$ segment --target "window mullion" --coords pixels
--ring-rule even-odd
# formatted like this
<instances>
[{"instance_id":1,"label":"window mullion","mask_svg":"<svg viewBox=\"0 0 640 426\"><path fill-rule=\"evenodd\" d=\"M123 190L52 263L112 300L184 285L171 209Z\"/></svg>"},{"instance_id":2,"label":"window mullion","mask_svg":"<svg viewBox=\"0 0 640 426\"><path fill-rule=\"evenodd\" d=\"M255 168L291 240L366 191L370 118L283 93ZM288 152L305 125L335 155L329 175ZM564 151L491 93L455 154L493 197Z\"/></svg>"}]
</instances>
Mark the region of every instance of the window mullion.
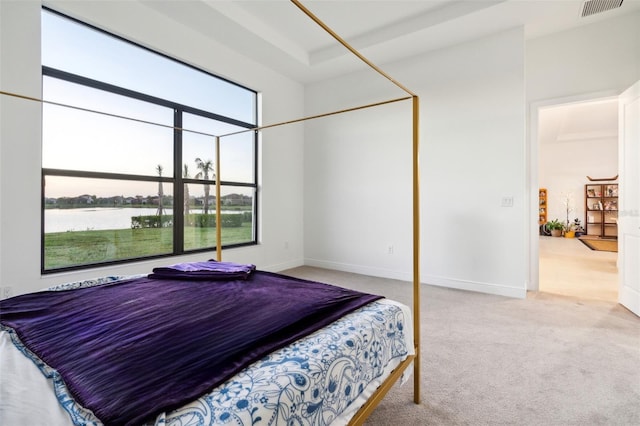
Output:
<instances>
[{"instance_id":1,"label":"window mullion","mask_svg":"<svg viewBox=\"0 0 640 426\"><path fill-rule=\"evenodd\" d=\"M175 184L174 189L174 204L173 208L174 222L174 254L180 254L184 252L184 214L185 196L182 165L183 164L182 153L182 111L178 109L174 109L174 180Z\"/></svg>"}]
</instances>

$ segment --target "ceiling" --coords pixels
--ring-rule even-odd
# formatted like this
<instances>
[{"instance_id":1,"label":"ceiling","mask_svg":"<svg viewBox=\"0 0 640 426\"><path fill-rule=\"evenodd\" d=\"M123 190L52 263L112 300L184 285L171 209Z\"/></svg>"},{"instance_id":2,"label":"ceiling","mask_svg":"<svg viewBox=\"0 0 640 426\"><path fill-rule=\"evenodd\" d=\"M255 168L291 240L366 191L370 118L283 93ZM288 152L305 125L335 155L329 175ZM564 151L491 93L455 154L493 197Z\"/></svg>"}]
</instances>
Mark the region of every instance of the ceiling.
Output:
<instances>
[{"instance_id":1,"label":"ceiling","mask_svg":"<svg viewBox=\"0 0 640 426\"><path fill-rule=\"evenodd\" d=\"M621 7L581 18L584 0L320 0L301 0L302 4L367 58L378 65L472 40L505 30L523 26L526 40L627 14L640 11L640 0L624 0ZM210 38L218 41L296 80L307 83L361 69L365 66L288 0L138 0L148 7ZM589 0L590 2L609 3L617 0Z\"/></svg>"},{"instance_id":2,"label":"ceiling","mask_svg":"<svg viewBox=\"0 0 640 426\"><path fill-rule=\"evenodd\" d=\"M580 142L610 140L617 140L618 134L618 98L605 99L540 108L539 119L539 140L542 145L566 142Z\"/></svg>"}]
</instances>

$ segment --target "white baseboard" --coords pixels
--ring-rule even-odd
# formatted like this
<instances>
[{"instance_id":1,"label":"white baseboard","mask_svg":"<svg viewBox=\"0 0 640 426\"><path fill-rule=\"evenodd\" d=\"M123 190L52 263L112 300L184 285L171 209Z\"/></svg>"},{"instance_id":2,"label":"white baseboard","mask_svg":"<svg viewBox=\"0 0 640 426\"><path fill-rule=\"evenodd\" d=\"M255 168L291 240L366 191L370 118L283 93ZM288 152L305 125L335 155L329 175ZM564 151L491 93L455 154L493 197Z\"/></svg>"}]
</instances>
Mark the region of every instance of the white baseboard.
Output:
<instances>
[{"instance_id":1,"label":"white baseboard","mask_svg":"<svg viewBox=\"0 0 640 426\"><path fill-rule=\"evenodd\" d=\"M299 260L294 260L266 266L260 266L259 270L263 270L269 272L280 272L285 270L294 268L302 266L306 263L301 259L297 259Z\"/></svg>"},{"instance_id":2,"label":"white baseboard","mask_svg":"<svg viewBox=\"0 0 640 426\"><path fill-rule=\"evenodd\" d=\"M522 288L517 288L498 284L454 279L429 275L422 275L421 281L430 285L471 291L495 295L522 299L526 298L526 285L523 284Z\"/></svg>"},{"instance_id":3,"label":"white baseboard","mask_svg":"<svg viewBox=\"0 0 640 426\"><path fill-rule=\"evenodd\" d=\"M413 281L412 271L400 271L374 267L342 263L315 259L305 258L304 263L306 266L310 266L359 274L404 281Z\"/></svg>"},{"instance_id":4,"label":"white baseboard","mask_svg":"<svg viewBox=\"0 0 640 426\"><path fill-rule=\"evenodd\" d=\"M489 294L522 299L526 298L527 290L524 282L521 288L517 288L498 284L454 279L430 275L421 275L421 283L426 284L443 287ZM321 268L340 271L411 282L413 279L412 271L401 271L358 265L316 259L304 258L304 265ZM301 264L279 269L281 270L301 266Z\"/></svg>"}]
</instances>

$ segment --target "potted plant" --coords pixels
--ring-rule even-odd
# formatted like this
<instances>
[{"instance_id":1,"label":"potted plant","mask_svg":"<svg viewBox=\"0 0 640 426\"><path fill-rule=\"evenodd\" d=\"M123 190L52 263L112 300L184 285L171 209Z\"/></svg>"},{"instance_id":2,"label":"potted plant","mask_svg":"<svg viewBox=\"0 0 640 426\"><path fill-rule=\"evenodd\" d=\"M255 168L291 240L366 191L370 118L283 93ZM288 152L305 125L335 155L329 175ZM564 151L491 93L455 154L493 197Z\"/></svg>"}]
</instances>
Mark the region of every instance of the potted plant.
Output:
<instances>
[{"instance_id":1,"label":"potted plant","mask_svg":"<svg viewBox=\"0 0 640 426\"><path fill-rule=\"evenodd\" d=\"M563 227L565 228L564 233L564 237L567 238L574 238L575 236L575 231L573 227L573 223L570 223L569 226Z\"/></svg>"},{"instance_id":2,"label":"potted plant","mask_svg":"<svg viewBox=\"0 0 640 426\"><path fill-rule=\"evenodd\" d=\"M547 229L551 232L551 236L558 237L562 236L562 231L564 230L565 226L558 219L554 219L554 220L548 222L547 225Z\"/></svg>"},{"instance_id":3,"label":"potted plant","mask_svg":"<svg viewBox=\"0 0 640 426\"><path fill-rule=\"evenodd\" d=\"M573 224L569 221L569 215L573 210L574 198L572 192L562 193L563 203L565 207L566 213L566 221L563 228L565 237L572 238L576 235L572 227Z\"/></svg>"},{"instance_id":4,"label":"potted plant","mask_svg":"<svg viewBox=\"0 0 640 426\"><path fill-rule=\"evenodd\" d=\"M576 238L581 236L584 235L585 231L581 224L581 222L579 218L575 218L573 223L572 224L572 229L574 230Z\"/></svg>"}]
</instances>

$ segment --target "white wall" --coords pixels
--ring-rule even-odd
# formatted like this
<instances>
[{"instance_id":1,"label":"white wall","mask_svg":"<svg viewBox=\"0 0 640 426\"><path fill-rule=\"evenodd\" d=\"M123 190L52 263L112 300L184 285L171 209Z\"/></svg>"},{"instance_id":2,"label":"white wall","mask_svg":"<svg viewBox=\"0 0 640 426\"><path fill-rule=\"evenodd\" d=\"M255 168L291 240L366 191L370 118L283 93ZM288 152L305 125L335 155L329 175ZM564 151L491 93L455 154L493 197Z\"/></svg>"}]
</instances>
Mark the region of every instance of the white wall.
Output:
<instances>
[{"instance_id":1,"label":"white wall","mask_svg":"<svg viewBox=\"0 0 640 426\"><path fill-rule=\"evenodd\" d=\"M432 284L519 297L525 296L527 265L525 245L525 181L524 38L522 29L516 29L479 40L384 66L385 71L421 97L420 129L421 133L421 281ZM321 120L307 125L305 136L305 262L345 270L411 279L411 224L410 107L409 103L384 107L342 119ZM381 78L367 71L312 85L306 90L306 108L308 114L339 108L399 97L403 94ZM501 207L502 197L514 197L514 207ZM364 194L377 195L375 204L370 202ZM388 244L394 244L394 255L387 254ZM374 147L373 151L364 150L363 145Z\"/></svg>"},{"instance_id":2,"label":"white wall","mask_svg":"<svg viewBox=\"0 0 640 426\"><path fill-rule=\"evenodd\" d=\"M40 165L41 158L40 143L40 104L2 96L0 100L0 208L2 220L0 224L0 286L11 286L14 294L24 292L22 288L31 289L38 285L40 258ZM30 97L40 97L41 92L40 81L39 24L30 28L24 24L39 18L37 2L0 2L0 88L4 91L16 92Z\"/></svg>"},{"instance_id":3,"label":"white wall","mask_svg":"<svg viewBox=\"0 0 640 426\"><path fill-rule=\"evenodd\" d=\"M411 279L412 263L412 247L409 243L412 235L411 194L412 183L411 154L412 150L411 127L411 103L406 102L353 112L307 123L305 138L305 263L310 265L391 278Z\"/></svg>"},{"instance_id":4,"label":"white wall","mask_svg":"<svg viewBox=\"0 0 640 426\"><path fill-rule=\"evenodd\" d=\"M527 42L526 82L528 103L578 95L614 91L618 94L635 82L640 76L640 13L635 13L581 27L571 30L532 40Z\"/></svg>"},{"instance_id":5,"label":"white wall","mask_svg":"<svg viewBox=\"0 0 640 426\"><path fill-rule=\"evenodd\" d=\"M58 283L111 274L143 273L169 261L165 259L79 272L40 276L40 228L41 120L39 104L3 96L0 100L0 162L0 236L0 286L12 286L14 294L32 291ZM48 1L47 5L98 26L247 86L261 92L263 107L262 122L272 123L298 116L303 108L303 89L301 85L275 73L223 46L215 44L189 29L179 25L137 2L88 2ZM256 263L261 269L276 270L300 265L303 261L302 208L302 173L303 131L301 127L292 126L267 132L262 136L260 182L260 242L258 246L228 250L223 253L224 260ZM22 2L0 1L1 27L0 90L40 97L40 4L34 1ZM169 260L174 262L211 256L201 255Z\"/></svg>"}]
</instances>

